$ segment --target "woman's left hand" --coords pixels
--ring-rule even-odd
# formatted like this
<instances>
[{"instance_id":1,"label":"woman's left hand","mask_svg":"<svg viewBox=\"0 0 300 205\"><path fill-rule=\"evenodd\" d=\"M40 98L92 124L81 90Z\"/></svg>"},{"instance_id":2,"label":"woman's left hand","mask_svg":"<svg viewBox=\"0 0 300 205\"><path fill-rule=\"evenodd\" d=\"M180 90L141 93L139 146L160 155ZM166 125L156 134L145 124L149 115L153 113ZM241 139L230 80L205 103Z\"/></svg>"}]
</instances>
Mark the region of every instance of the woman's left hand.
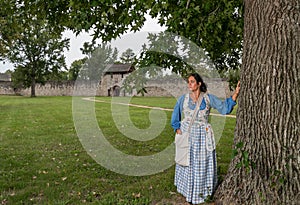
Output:
<instances>
[{"instance_id":1,"label":"woman's left hand","mask_svg":"<svg viewBox=\"0 0 300 205\"><path fill-rule=\"evenodd\" d=\"M236 101L239 94L240 88L240 81L238 81L238 83L234 93L232 96L232 98L235 102Z\"/></svg>"}]
</instances>

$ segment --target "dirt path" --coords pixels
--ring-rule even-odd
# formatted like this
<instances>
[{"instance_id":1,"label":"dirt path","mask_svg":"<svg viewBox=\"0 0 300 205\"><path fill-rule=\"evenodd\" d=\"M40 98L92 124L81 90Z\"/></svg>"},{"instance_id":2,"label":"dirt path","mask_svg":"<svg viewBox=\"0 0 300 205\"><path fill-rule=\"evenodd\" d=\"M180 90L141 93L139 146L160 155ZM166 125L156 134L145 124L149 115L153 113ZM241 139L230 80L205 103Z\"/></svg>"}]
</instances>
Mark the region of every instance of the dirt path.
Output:
<instances>
[{"instance_id":1,"label":"dirt path","mask_svg":"<svg viewBox=\"0 0 300 205\"><path fill-rule=\"evenodd\" d=\"M156 107L150 106L141 105L129 103L112 102L108 102L106 101L93 99L89 97L87 98L83 98L83 100L92 101L101 103L105 103L109 104L112 103L122 105L135 107L148 109L152 109L168 111L173 111L173 109L167 108ZM210 115L215 116L228 117L232 118L236 118L236 116L234 115L224 115L212 113L210 113Z\"/></svg>"}]
</instances>

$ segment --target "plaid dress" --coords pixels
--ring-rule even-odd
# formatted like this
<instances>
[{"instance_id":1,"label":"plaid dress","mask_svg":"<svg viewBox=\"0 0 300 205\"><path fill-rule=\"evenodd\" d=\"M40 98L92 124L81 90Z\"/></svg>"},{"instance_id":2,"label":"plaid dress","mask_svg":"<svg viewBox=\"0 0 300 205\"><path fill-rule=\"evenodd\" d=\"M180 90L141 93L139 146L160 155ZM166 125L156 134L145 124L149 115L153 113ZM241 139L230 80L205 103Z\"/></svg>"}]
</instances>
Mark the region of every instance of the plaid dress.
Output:
<instances>
[{"instance_id":1,"label":"plaid dress","mask_svg":"<svg viewBox=\"0 0 300 205\"><path fill-rule=\"evenodd\" d=\"M217 183L217 170L214 137L210 124L208 124L208 118L210 111L209 97L205 94L203 99L206 103L206 107L203 109L199 109L194 122L190 129L189 142L190 166L182 166L176 163L175 180L174 182L178 192L187 198L185 200L194 204L198 204L204 202L207 197L212 195L215 190ZM190 105L191 101L189 98L189 93L185 97L183 104L183 112L184 116L180 128L182 132L187 132L194 110L192 110Z\"/></svg>"}]
</instances>

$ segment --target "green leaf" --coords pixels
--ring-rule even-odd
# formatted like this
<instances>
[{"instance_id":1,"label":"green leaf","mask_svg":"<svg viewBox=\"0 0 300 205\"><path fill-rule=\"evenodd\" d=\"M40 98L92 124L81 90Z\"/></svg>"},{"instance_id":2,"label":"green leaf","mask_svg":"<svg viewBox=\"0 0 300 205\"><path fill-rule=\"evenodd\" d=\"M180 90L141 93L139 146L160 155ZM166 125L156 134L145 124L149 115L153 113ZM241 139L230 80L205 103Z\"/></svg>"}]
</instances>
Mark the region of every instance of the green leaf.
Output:
<instances>
[{"instance_id":1,"label":"green leaf","mask_svg":"<svg viewBox=\"0 0 300 205\"><path fill-rule=\"evenodd\" d=\"M110 13L112 16L114 14L114 10L111 6L111 8L109 8L108 13Z\"/></svg>"},{"instance_id":2,"label":"green leaf","mask_svg":"<svg viewBox=\"0 0 300 205\"><path fill-rule=\"evenodd\" d=\"M242 148L244 146L243 142L238 142L236 145L237 148Z\"/></svg>"},{"instance_id":3,"label":"green leaf","mask_svg":"<svg viewBox=\"0 0 300 205\"><path fill-rule=\"evenodd\" d=\"M235 148L232 152L232 158L236 157L238 154L237 148L236 150Z\"/></svg>"},{"instance_id":4,"label":"green leaf","mask_svg":"<svg viewBox=\"0 0 300 205\"><path fill-rule=\"evenodd\" d=\"M247 151L243 151L242 153L242 157L246 160L248 160L249 154Z\"/></svg>"},{"instance_id":5,"label":"green leaf","mask_svg":"<svg viewBox=\"0 0 300 205\"><path fill-rule=\"evenodd\" d=\"M241 168L242 166L242 162L240 162L236 164L236 168Z\"/></svg>"}]
</instances>

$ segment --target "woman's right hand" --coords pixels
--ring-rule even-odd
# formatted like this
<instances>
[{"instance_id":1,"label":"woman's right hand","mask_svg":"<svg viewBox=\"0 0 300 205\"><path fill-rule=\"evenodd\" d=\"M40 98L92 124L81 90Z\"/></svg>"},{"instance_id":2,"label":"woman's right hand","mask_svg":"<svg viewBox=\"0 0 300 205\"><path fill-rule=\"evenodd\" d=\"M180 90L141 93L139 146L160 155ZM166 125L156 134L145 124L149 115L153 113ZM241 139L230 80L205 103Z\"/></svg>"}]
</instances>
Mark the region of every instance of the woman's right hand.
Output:
<instances>
[{"instance_id":1,"label":"woman's right hand","mask_svg":"<svg viewBox=\"0 0 300 205\"><path fill-rule=\"evenodd\" d=\"M182 133L180 129L177 129L176 132L176 134L182 134Z\"/></svg>"}]
</instances>

